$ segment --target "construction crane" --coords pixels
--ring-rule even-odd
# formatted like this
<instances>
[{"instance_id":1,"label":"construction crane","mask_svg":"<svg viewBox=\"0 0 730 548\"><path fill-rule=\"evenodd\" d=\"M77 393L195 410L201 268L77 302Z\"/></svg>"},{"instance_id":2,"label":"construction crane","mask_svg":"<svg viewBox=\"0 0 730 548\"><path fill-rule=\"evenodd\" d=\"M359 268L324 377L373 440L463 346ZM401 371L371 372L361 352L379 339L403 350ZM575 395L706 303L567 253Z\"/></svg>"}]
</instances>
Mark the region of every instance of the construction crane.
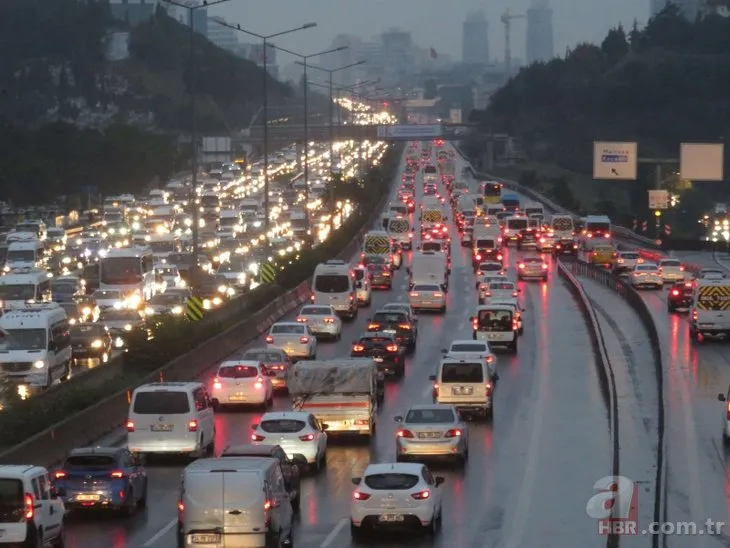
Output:
<instances>
[{"instance_id":1,"label":"construction crane","mask_svg":"<svg viewBox=\"0 0 730 548\"><path fill-rule=\"evenodd\" d=\"M504 25L505 31L505 56L504 61L505 65L506 79L509 79L511 75L511 21L514 19L522 19L526 17L525 15L511 15L508 7L500 18Z\"/></svg>"}]
</instances>

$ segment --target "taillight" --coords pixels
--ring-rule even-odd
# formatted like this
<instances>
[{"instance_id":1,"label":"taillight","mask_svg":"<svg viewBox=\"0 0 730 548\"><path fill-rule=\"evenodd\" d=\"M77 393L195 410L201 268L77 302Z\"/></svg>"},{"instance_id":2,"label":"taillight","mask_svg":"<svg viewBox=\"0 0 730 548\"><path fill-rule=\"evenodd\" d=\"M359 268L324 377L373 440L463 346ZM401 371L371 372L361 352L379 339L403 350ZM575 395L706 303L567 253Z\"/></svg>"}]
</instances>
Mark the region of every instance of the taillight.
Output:
<instances>
[{"instance_id":1,"label":"taillight","mask_svg":"<svg viewBox=\"0 0 730 548\"><path fill-rule=\"evenodd\" d=\"M299 340L300 343L305 344L309 342L309 337L305 336L301 336Z\"/></svg>"},{"instance_id":2,"label":"taillight","mask_svg":"<svg viewBox=\"0 0 730 548\"><path fill-rule=\"evenodd\" d=\"M488 292L485 292L485 297L488 297L492 295L490 291L486 291Z\"/></svg>"},{"instance_id":3,"label":"taillight","mask_svg":"<svg viewBox=\"0 0 730 548\"><path fill-rule=\"evenodd\" d=\"M310 299L313 303L315 300L315 295L313 292L310 296Z\"/></svg>"},{"instance_id":4,"label":"taillight","mask_svg":"<svg viewBox=\"0 0 730 548\"><path fill-rule=\"evenodd\" d=\"M498 256L497 254L497 260L502 261L503 257L500 253Z\"/></svg>"},{"instance_id":5,"label":"taillight","mask_svg":"<svg viewBox=\"0 0 730 548\"><path fill-rule=\"evenodd\" d=\"M373 323L369 323L367 329L370 330L375 330L379 329L380 325L381 324Z\"/></svg>"},{"instance_id":6,"label":"taillight","mask_svg":"<svg viewBox=\"0 0 730 548\"><path fill-rule=\"evenodd\" d=\"M605 233L604 236L605 238L609 239L611 236L611 234L609 233Z\"/></svg>"},{"instance_id":7,"label":"taillight","mask_svg":"<svg viewBox=\"0 0 730 548\"><path fill-rule=\"evenodd\" d=\"M444 435L444 437L448 438L452 438L461 436L463 432L459 429L449 429Z\"/></svg>"},{"instance_id":8,"label":"taillight","mask_svg":"<svg viewBox=\"0 0 730 548\"><path fill-rule=\"evenodd\" d=\"M184 511L185 507L183 501L179 500L177 506L179 515L180 513L181 515Z\"/></svg>"},{"instance_id":9,"label":"taillight","mask_svg":"<svg viewBox=\"0 0 730 548\"><path fill-rule=\"evenodd\" d=\"M64 471L56 471L54 475L55 477L55 479L62 479L67 477L67 473Z\"/></svg>"},{"instance_id":10,"label":"taillight","mask_svg":"<svg viewBox=\"0 0 730 548\"><path fill-rule=\"evenodd\" d=\"M198 421L196 420L192 420L188 422L188 428L189 432L196 432L198 429Z\"/></svg>"},{"instance_id":11,"label":"taillight","mask_svg":"<svg viewBox=\"0 0 730 548\"><path fill-rule=\"evenodd\" d=\"M540 243L544 243L546 241L545 238L540 238Z\"/></svg>"},{"instance_id":12,"label":"taillight","mask_svg":"<svg viewBox=\"0 0 730 548\"><path fill-rule=\"evenodd\" d=\"M517 321L515 320L513 320L513 331L517 331L519 330L519 326Z\"/></svg>"},{"instance_id":13,"label":"taillight","mask_svg":"<svg viewBox=\"0 0 730 548\"><path fill-rule=\"evenodd\" d=\"M126 424L126 428L128 432L135 432L136 427L135 426L135 422L132 420L128 420Z\"/></svg>"},{"instance_id":14,"label":"taillight","mask_svg":"<svg viewBox=\"0 0 730 548\"><path fill-rule=\"evenodd\" d=\"M728 402L727 407L727 412L726 416L727 420L730 420L730 402Z\"/></svg>"},{"instance_id":15,"label":"taillight","mask_svg":"<svg viewBox=\"0 0 730 548\"><path fill-rule=\"evenodd\" d=\"M434 298L441 298L443 297L443 293L439 292L434 292L433 295Z\"/></svg>"},{"instance_id":16,"label":"taillight","mask_svg":"<svg viewBox=\"0 0 730 548\"><path fill-rule=\"evenodd\" d=\"M112 472L111 472L110 476L112 477L110 478L119 479L125 477L125 475L123 471L117 470Z\"/></svg>"},{"instance_id":17,"label":"taillight","mask_svg":"<svg viewBox=\"0 0 730 548\"><path fill-rule=\"evenodd\" d=\"M272 506L273 506L270 500L266 500L264 503L264 510L267 511L271 510Z\"/></svg>"},{"instance_id":18,"label":"taillight","mask_svg":"<svg viewBox=\"0 0 730 548\"><path fill-rule=\"evenodd\" d=\"M546 270L548 269L548 265L544 263L542 265L542 269Z\"/></svg>"},{"instance_id":19,"label":"taillight","mask_svg":"<svg viewBox=\"0 0 730 548\"><path fill-rule=\"evenodd\" d=\"M274 339L271 335L267 336L265 340L267 344L273 344L274 340Z\"/></svg>"},{"instance_id":20,"label":"taillight","mask_svg":"<svg viewBox=\"0 0 730 548\"><path fill-rule=\"evenodd\" d=\"M685 269L684 266L680 266L680 271L683 272L684 272Z\"/></svg>"},{"instance_id":21,"label":"taillight","mask_svg":"<svg viewBox=\"0 0 730 548\"><path fill-rule=\"evenodd\" d=\"M512 293L513 298L514 297L518 297L519 293L516 291Z\"/></svg>"},{"instance_id":22,"label":"taillight","mask_svg":"<svg viewBox=\"0 0 730 548\"><path fill-rule=\"evenodd\" d=\"M401 429L397 431L397 436L400 437L409 439L414 437L413 433L409 430L405 429Z\"/></svg>"},{"instance_id":23,"label":"taillight","mask_svg":"<svg viewBox=\"0 0 730 548\"><path fill-rule=\"evenodd\" d=\"M312 433L303 436L301 436L298 438L302 441L313 441L315 437L314 434L310 434Z\"/></svg>"},{"instance_id":24,"label":"taillight","mask_svg":"<svg viewBox=\"0 0 730 548\"><path fill-rule=\"evenodd\" d=\"M356 352L360 352L364 351L365 347L364 346L359 344L355 344L354 346L353 344L353 351Z\"/></svg>"},{"instance_id":25,"label":"taillight","mask_svg":"<svg viewBox=\"0 0 730 548\"><path fill-rule=\"evenodd\" d=\"M324 323L329 324L334 324L336 319L328 317L323 319Z\"/></svg>"},{"instance_id":26,"label":"taillight","mask_svg":"<svg viewBox=\"0 0 730 548\"><path fill-rule=\"evenodd\" d=\"M693 321L697 321L698 319L698 312L695 308L692 312L692 319Z\"/></svg>"},{"instance_id":27,"label":"taillight","mask_svg":"<svg viewBox=\"0 0 730 548\"><path fill-rule=\"evenodd\" d=\"M218 378L215 378L213 382L213 386L214 390L221 390L222 388L222 384Z\"/></svg>"},{"instance_id":28,"label":"taillight","mask_svg":"<svg viewBox=\"0 0 730 548\"><path fill-rule=\"evenodd\" d=\"M387 345L386 348L387 351L392 352L398 352L399 348L399 346L397 345Z\"/></svg>"},{"instance_id":29,"label":"taillight","mask_svg":"<svg viewBox=\"0 0 730 548\"><path fill-rule=\"evenodd\" d=\"M444 233L448 232L448 227L444 226L443 228L442 226L442 232Z\"/></svg>"},{"instance_id":30,"label":"taillight","mask_svg":"<svg viewBox=\"0 0 730 548\"><path fill-rule=\"evenodd\" d=\"M472 326L473 330L477 330L478 326L478 321L479 320L476 319L472 320Z\"/></svg>"},{"instance_id":31,"label":"taillight","mask_svg":"<svg viewBox=\"0 0 730 548\"><path fill-rule=\"evenodd\" d=\"M482 260L482 256L479 254L477 254L476 257L477 261L478 261Z\"/></svg>"},{"instance_id":32,"label":"taillight","mask_svg":"<svg viewBox=\"0 0 730 548\"><path fill-rule=\"evenodd\" d=\"M525 264L523 263L521 263L518 265L519 269L523 269L525 268Z\"/></svg>"},{"instance_id":33,"label":"taillight","mask_svg":"<svg viewBox=\"0 0 730 548\"><path fill-rule=\"evenodd\" d=\"M492 355L490 355L485 358L485 361L490 364L494 362L494 356Z\"/></svg>"},{"instance_id":34,"label":"taillight","mask_svg":"<svg viewBox=\"0 0 730 548\"><path fill-rule=\"evenodd\" d=\"M399 329L406 330L410 330L411 328L412 327L408 324L399 324L398 327Z\"/></svg>"},{"instance_id":35,"label":"taillight","mask_svg":"<svg viewBox=\"0 0 730 548\"><path fill-rule=\"evenodd\" d=\"M260 435L256 434L252 434L251 439L253 440L251 441L261 442L265 440L265 436Z\"/></svg>"},{"instance_id":36,"label":"taillight","mask_svg":"<svg viewBox=\"0 0 730 548\"><path fill-rule=\"evenodd\" d=\"M29 520L33 519L34 515L34 499L33 495L29 493L25 493L24 499L25 519Z\"/></svg>"},{"instance_id":37,"label":"taillight","mask_svg":"<svg viewBox=\"0 0 730 548\"><path fill-rule=\"evenodd\" d=\"M260 378L257 378L254 384L254 388L257 389L262 389L264 386L263 378L259 377Z\"/></svg>"},{"instance_id":38,"label":"taillight","mask_svg":"<svg viewBox=\"0 0 730 548\"><path fill-rule=\"evenodd\" d=\"M297 317L296 320L297 322L301 323L305 323L309 320L307 318L301 317Z\"/></svg>"},{"instance_id":39,"label":"taillight","mask_svg":"<svg viewBox=\"0 0 730 548\"><path fill-rule=\"evenodd\" d=\"M414 233L409 233L409 238L412 239L414 238Z\"/></svg>"},{"instance_id":40,"label":"taillight","mask_svg":"<svg viewBox=\"0 0 730 548\"><path fill-rule=\"evenodd\" d=\"M354 301L354 296L352 295L350 295L349 299L351 302Z\"/></svg>"},{"instance_id":41,"label":"taillight","mask_svg":"<svg viewBox=\"0 0 730 548\"><path fill-rule=\"evenodd\" d=\"M674 296L678 296L679 295L679 291L675 289L676 290L672 290L671 294Z\"/></svg>"},{"instance_id":42,"label":"taillight","mask_svg":"<svg viewBox=\"0 0 730 548\"><path fill-rule=\"evenodd\" d=\"M485 388L487 392L491 391L491 390L493 386L491 382L487 382L485 385Z\"/></svg>"},{"instance_id":43,"label":"taillight","mask_svg":"<svg viewBox=\"0 0 730 548\"><path fill-rule=\"evenodd\" d=\"M356 490L353 494L353 499L356 500L363 501L368 500L371 496L372 495L364 493L357 491Z\"/></svg>"},{"instance_id":44,"label":"taillight","mask_svg":"<svg viewBox=\"0 0 730 548\"><path fill-rule=\"evenodd\" d=\"M417 500L425 500L429 498L431 494L429 490L425 490L420 492L411 494L411 497Z\"/></svg>"}]
</instances>

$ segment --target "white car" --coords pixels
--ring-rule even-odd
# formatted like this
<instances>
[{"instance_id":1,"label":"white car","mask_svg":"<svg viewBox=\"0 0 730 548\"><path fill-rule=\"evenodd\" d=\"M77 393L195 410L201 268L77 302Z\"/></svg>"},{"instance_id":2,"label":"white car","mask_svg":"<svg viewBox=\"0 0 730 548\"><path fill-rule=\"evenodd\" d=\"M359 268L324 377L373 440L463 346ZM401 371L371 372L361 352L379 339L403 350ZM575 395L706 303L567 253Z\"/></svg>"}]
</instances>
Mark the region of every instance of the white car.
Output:
<instances>
[{"instance_id":1,"label":"white car","mask_svg":"<svg viewBox=\"0 0 730 548\"><path fill-rule=\"evenodd\" d=\"M538 238L536 244L536 250L539 252L550 252L554 250L557 242L557 239L554 233L550 232L543 232Z\"/></svg>"},{"instance_id":2,"label":"white car","mask_svg":"<svg viewBox=\"0 0 730 548\"><path fill-rule=\"evenodd\" d=\"M291 460L297 455L303 456L309 465L314 466L318 470L326 464L327 456L327 425L321 423L310 413L298 411L284 411L280 412L268 412L261 417L260 422L251 424L252 433L251 435L252 445L279 445L286 453Z\"/></svg>"},{"instance_id":3,"label":"white car","mask_svg":"<svg viewBox=\"0 0 730 548\"><path fill-rule=\"evenodd\" d=\"M353 270L355 277L356 296L359 304L363 306L370 306L372 299L372 287L370 274L364 266L355 266Z\"/></svg>"},{"instance_id":4,"label":"white car","mask_svg":"<svg viewBox=\"0 0 730 548\"><path fill-rule=\"evenodd\" d=\"M493 261L486 261L480 263L477 268L475 274L477 280L476 283L476 289L479 285L479 280L482 276L489 275L504 275L505 273L504 267L501 262Z\"/></svg>"},{"instance_id":5,"label":"white car","mask_svg":"<svg viewBox=\"0 0 730 548\"><path fill-rule=\"evenodd\" d=\"M657 264L649 263L645 263L643 264L639 264L631 271L629 279L632 286L636 288L645 287L654 287L659 289L663 288L663 282L662 273Z\"/></svg>"},{"instance_id":6,"label":"white car","mask_svg":"<svg viewBox=\"0 0 730 548\"><path fill-rule=\"evenodd\" d=\"M644 261L638 252L632 251L619 251L618 256L614 265L613 271L615 275L620 275L629 273L639 264L643 264Z\"/></svg>"},{"instance_id":7,"label":"white car","mask_svg":"<svg viewBox=\"0 0 730 548\"><path fill-rule=\"evenodd\" d=\"M412 309L417 310L423 309L434 310L445 312L447 307L446 294L441 286L437 284L415 284L409 293L409 303Z\"/></svg>"},{"instance_id":8,"label":"white car","mask_svg":"<svg viewBox=\"0 0 730 548\"><path fill-rule=\"evenodd\" d=\"M722 439L725 445L726 444L730 443L730 388L726 394L720 393L718 396L718 401L723 402L722 417Z\"/></svg>"},{"instance_id":9,"label":"white car","mask_svg":"<svg viewBox=\"0 0 730 548\"><path fill-rule=\"evenodd\" d=\"M295 320L299 323L304 323L308 326L311 333L318 337L324 337L339 340L341 336L342 326L342 321L334 309L331 305L304 305Z\"/></svg>"},{"instance_id":10,"label":"white car","mask_svg":"<svg viewBox=\"0 0 730 548\"><path fill-rule=\"evenodd\" d=\"M469 457L468 427L453 405L435 404L416 405L411 407L405 415L394 417L395 422L399 424L399 428L396 433L396 458L399 462L426 457L451 457L457 459L461 466L465 464Z\"/></svg>"},{"instance_id":11,"label":"white car","mask_svg":"<svg viewBox=\"0 0 730 548\"><path fill-rule=\"evenodd\" d=\"M444 481L443 477L433 475L425 465L416 463L382 463L369 465L361 477L356 477L351 480L356 487L351 500L350 528L352 537L359 538L371 529L394 527L400 529L407 527L418 530L424 530L431 536L435 536L440 529L442 518L442 495L440 487Z\"/></svg>"},{"instance_id":12,"label":"white car","mask_svg":"<svg viewBox=\"0 0 730 548\"><path fill-rule=\"evenodd\" d=\"M122 306L124 299L120 290L97 290L92 294L91 298L100 309Z\"/></svg>"},{"instance_id":13,"label":"white car","mask_svg":"<svg viewBox=\"0 0 730 548\"><path fill-rule=\"evenodd\" d=\"M514 321L517 326L517 334L522 335L524 331L524 323L522 315L524 310L519 303L516 297L510 298L501 298L491 299L490 303L494 305L502 305L511 307L514 311Z\"/></svg>"},{"instance_id":14,"label":"white car","mask_svg":"<svg viewBox=\"0 0 730 548\"><path fill-rule=\"evenodd\" d=\"M483 360L489 367L492 380L496 380L497 376L496 369L497 358L490 348L488 341L467 339L469 340L458 340L452 341L451 345L447 348L442 350L442 354L451 358L468 360L473 359Z\"/></svg>"},{"instance_id":15,"label":"white car","mask_svg":"<svg viewBox=\"0 0 730 548\"><path fill-rule=\"evenodd\" d=\"M494 282L510 282L509 277L502 275L498 275L488 274L478 278L478 283L477 287L478 291L478 301L480 304L485 301L489 292L489 285Z\"/></svg>"},{"instance_id":16,"label":"white car","mask_svg":"<svg viewBox=\"0 0 730 548\"><path fill-rule=\"evenodd\" d=\"M231 360L222 362L219 366L212 387L212 399L215 407L226 405L256 405L267 409L273 402L273 387L271 377L276 372L269 372L260 362L251 360Z\"/></svg>"},{"instance_id":17,"label":"white car","mask_svg":"<svg viewBox=\"0 0 730 548\"><path fill-rule=\"evenodd\" d=\"M664 282L668 282L683 281L685 278L685 270L683 264L678 259L672 258L667 258L659 260L659 268Z\"/></svg>"},{"instance_id":18,"label":"white car","mask_svg":"<svg viewBox=\"0 0 730 548\"><path fill-rule=\"evenodd\" d=\"M484 294L484 301L487 302L493 298L498 299L513 298L517 298L520 291L514 282L508 282L499 281L495 282L490 282Z\"/></svg>"},{"instance_id":19,"label":"white car","mask_svg":"<svg viewBox=\"0 0 730 548\"><path fill-rule=\"evenodd\" d=\"M291 358L310 359L315 359L317 350L317 340L306 324L295 322L277 322L272 325L268 334L265 340L268 347L273 348L282 348Z\"/></svg>"},{"instance_id":20,"label":"white car","mask_svg":"<svg viewBox=\"0 0 730 548\"><path fill-rule=\"evenodd\" d=\"M186 282L183 280L177 267L169 265L166 265L155 268L155 275L164 283L166 288L182 288L186 287Z\"/></svg>"}]
</instances>

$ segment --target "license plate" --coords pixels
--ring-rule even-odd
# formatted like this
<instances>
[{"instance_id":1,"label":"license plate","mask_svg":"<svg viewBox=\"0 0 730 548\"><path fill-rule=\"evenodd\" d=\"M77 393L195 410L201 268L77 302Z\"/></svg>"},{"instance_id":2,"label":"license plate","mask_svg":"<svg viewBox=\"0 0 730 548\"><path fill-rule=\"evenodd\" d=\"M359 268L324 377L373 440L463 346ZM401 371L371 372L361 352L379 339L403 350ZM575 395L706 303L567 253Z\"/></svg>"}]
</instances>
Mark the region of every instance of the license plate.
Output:
<instances>
[{"instance_id":1,"label":"license plate","mask_svg":"<svg viewBox=\"0 0 730 548\"><path fill-rule=\"evenodd\" d=\"M192 534L191 537L191 542L195 544L212 544L220 542L220 534Z\"/></svg>"},{"instance_id":2,"label":"license plate","mask_svg":"<svg viewBox=\"0 0 730 548\"><path fill-rule=\"evenodd\" d=\"M396 330L392 329L386 329L382 331L384 332L382 333L395 334L396 332Z\"/></svg>"},{"instance_id":3,"label":"license plate","mask_svg":"<svg viewBox=\"0 0 730 548\"><path fill-rule=\"evenodd\" d=\"M169 432L173 430L173 425L167 424L159 424L157 425L152 425L151 427L151 431L156 432Z\"/></svg>"},{"instance_id":4,"label":"license plate","mask_svg":"<svg viewBox=\"0 0 730 548\"><path fill-rule=\"evenodd\" d=\"M701 328L709 328L713 326L713 324L707 323L700 323L699 326Z\"/></svg>"},{"instance_id":5,"label":"license plate","mask_svg":"<svg viewBox=\"0 0 730 548\"><path fill-rule=\"evenodd\" d=\"M241 402L246 401L246 397L241 395L231 395L233 396L229 396L229 401L237 402Z\"/></svg>"},{"instance_id":6,"label":"license plate","mask_svg":"<svg viewBox=\"0 0 730 548\"><path fill-rule=\"evenodd\" d=\"M77 496L76 495L75 500L80 501L96 501L100 500L100 496L99 495L91 494L82 494Z\"/></svg>"},{"instance_id":7,"label":"license plate","mask_svg":"<svg viewBox=\"0 0 730 548\"><path fill-rule=\"evenodd\" d=\"M474 392L472 387L453 387L452 390L452 394L455 395L470 395Z\"/></svg>"},{"instance_id":8,"label":"license plate","mask_svg":"<svg viewBox=\"0 0 730 548\"><path fill-rule=\"evenodd\" d=\"M437 432L420 432L422 433L418 433L418 437L422 439L432 439L440 437L440 434Z\"/></svg>"},{"instance_id":9,"label":"license plate","mask_svg":"<svg viewBox=\"0 0 730 548\"><path fill-rule=\"evenodd\" d=\"M404 521L404 517L403 515L395 514L383 514L379 516L379 521L384 522L402 522Z\"/></svg>"},{"instance_id":10,"label":"license plate","mask_svg":"<svg viewBox=\"0 0 730 548\"><path fill-rule=\"evenodd\" d=\"M502 340L504 337L504 335L499 333L487 333L487 340Z\"/></svg>"},{"instance_id":11,"label":"license plate","mask_svg":"<svg viewBox=\"0 0 730 548\"><path fill-rule=\"evenodd\" d=\"M373 358L375 362L381 363L385 360L381 357L375 357Z\"/></svg>"}]
</instances>

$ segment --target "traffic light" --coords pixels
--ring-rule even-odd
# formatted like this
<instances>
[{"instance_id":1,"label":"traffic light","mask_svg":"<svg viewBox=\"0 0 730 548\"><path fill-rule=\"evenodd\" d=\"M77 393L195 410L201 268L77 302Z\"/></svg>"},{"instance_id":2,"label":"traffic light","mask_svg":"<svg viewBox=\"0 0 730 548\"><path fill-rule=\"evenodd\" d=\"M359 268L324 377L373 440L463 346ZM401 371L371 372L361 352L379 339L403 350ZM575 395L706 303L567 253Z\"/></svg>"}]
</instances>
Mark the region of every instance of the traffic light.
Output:
<instances>
[{"instance_id":1,"label":"traffic light","mask_svg":"<svg viewBox=\"0 0 730 548\"><path fill-rule=\"evenodd\" d=\"M655 210L654 213L655 217L660 218L662 214L661 210Z\"/></svg>"}]
</instances>

